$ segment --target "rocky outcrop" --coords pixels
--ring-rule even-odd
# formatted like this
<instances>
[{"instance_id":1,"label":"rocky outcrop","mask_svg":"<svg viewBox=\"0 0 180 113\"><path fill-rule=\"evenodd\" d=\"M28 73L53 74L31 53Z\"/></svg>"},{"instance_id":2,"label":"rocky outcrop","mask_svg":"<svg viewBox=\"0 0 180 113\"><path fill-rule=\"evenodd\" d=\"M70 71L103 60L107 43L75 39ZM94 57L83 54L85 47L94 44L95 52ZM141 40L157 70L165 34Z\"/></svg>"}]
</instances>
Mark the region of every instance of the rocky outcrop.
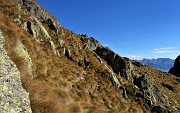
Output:
<instances>
[{"instance_id":1,"label":"rocky outcrop","mask_svg":"<svg viewBox=\"0 0 180 113\"><path fill-rule=\"evenodd\" d=\"M49 27L51 29L55 32L56 35L58 35L58 28L57 24L53 21L52 17L50 17L48 13L43 9L35 2L34 2L31 0L19 0L22 5L23 6L30 12L35 15L38 19L40 19L41 22L46 23Z\"/></svg>"},{"instance_id":2,"label":"rocky outcrop","mask_svg":"<svg viewBox=\"0 0 180 113\"><path fill-rule=\"evenodd\" d=\"M57 53L55 45L54 43L51 39L51 37L48 32L39 20L34 17L31 18L33 22L28 21L24 23L24 24L23 28L27 30L32 36L33 34L33 36L38 43L44 42L48 42L51 47L52 51L53 49L54 54L58 54L58 51Z\"/></svg>"},{"instance_id":3,"label":"rocky outcrop","mask_svg":"<svg viewBox=\"0 0 180 113\"><path fill-rule=\"evenodd\" d=\"M123 77L124 77L128 80L132 82L131 71L131 70L133 67L130 61L129 60L129 59L121 57L108 48L106 47L101 46L101 47L98 46L95 51L100 57L107 61L107 62L112 68L115 73L119 74Z\"/></svg>"},{"instance_id":4,"label":"rocky outcrop","mask_svg":"<svg viewBox=\"0 0 180 113\"><path fill-rule=\"evenodd\" d=\"M90 37L87 42L88 46L90 50L96 50L98 46L99 47L103 47L102 46L97 40L92 37Z\"/></svg>"},{"instance_id":5,"label":"rocky outcrop","mask_svg":"<svg viewBox=\"0 0 180 113\"><path fill-rule=\"evenodd\" d=\"M120 74L121 76L126 78L128 80L132 82L133 82L133 80L131 76L131 71L133 68L133 67L129 59L127 58L122 57L115 53L111 50L108 48L101 45L96 39L92 38L92 37L87 39L87 40L85 39L86 35L81 35L81 40L84 44L85 40L87 44L87 47L85 48L88 48L96 53L98 57L97 56L98 60L101 58L105 60L112 68L113 70L116 74ZM101 63L101 60L100 61Z\"/></svg>"},{"instance_id":6,"label":"rocky outcrop","mask_svg":"<svg viewBox=\"0 0 180 113\"><path fill-rule=\"evenodd\" d=\"M178 77L180 77L180 54L175 60L174 65L169 71L169 73L170 73Z\"/></svg>"},{"instance_id":7,"label":"rocky outcrop","mask_svg":"<svg viewBox=\"0 0 180 113\"><path fill-rule=\"evenodd\" d=\"M139 67L143 67L144 65L136 61L130 61L128 58L122 57L118 55L108 48L103 46L99 44L99 42L92 38L88 40L88 46L91 50L95 51L95 53L106 61L112 67L113 71L114 72L127 79L132 85L136 85L139 88L143 95L144 101L150 108L152 112L157 113L169 113L169 112L166 107L170 105L169 104L167 97L163 95L159 89L152 80L149 79L146 75L139 73L135 73L134 78L132 76L133 65L135 65ZM126 92L130 92L125 88L121 85L117 86L121 88L122 93L122 95L124 91L126 96L123 97L129 98L128 97ZM119 80L117 83L117 78L114 78L114 76L110 76L111 79L115 84L119 84Z\"/></svg>"},{"instance_id":8,"label":"rocky outcrop","mask_svg":"<svg viewBox=\"0 0 180 113\"><path fill-rule=\"evenodd\" d=\"M155 83L147 77L149 76L141 73L135 73L138 75L134 80L134 84L141 89L143 93L143 97L145 102L149 107L150 105L151 110L156 113L169 113L169 111L164 108L169 106L169 103L167 97L163 95L159 89L155 84Z\"/></svg>"},{"instance_id":9,"label":"rocky outcrop","mask_svg":"<svg viewBox=\"0 0 180 113\"><path fill-rule=\"evenodd\" d=\"M42 23L38 21L39 20L34 17L31 19L35 22L29 22L31 21L26 22L24 27L29 33L33 35L33 36L36 40L37 42L50 41L51 39L50 35L49 34L45 28L43 27Z\"/></svg>"},{"instance_id":10,"label":"rocky outcrop","mask_svg":"<svg viewBox=\"0 0 180 113\"><path fill-rule=\"evenodd\" d=\"M20 73L17 68L16 66L7 55L7 54L4 48L4 39L1 32L0 33L0 112L3 113L29 113L33 112L31 110L29 98L29 94L24 90L22 86L20 77Z\"/></svg>"}]
</instances>

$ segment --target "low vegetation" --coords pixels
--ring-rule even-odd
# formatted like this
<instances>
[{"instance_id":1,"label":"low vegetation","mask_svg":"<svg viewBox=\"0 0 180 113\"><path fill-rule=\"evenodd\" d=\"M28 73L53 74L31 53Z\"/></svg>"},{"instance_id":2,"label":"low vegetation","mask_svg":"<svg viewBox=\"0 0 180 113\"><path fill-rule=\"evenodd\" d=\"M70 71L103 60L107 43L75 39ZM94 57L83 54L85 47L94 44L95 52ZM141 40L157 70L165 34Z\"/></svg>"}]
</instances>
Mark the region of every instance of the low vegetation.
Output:
<instances>
[{"instance_id":1,"label":"low vegetation","mask_svg":"<svg viewBox=\"0 0 180 113\"><path fill-rule=\"evenodd\" d=\"M136 86L133 82L122 76L122 73L117 73L113 72L113 68L105 58L94 54L93 50L86 48L88 44L88 37L85 37L85 41L83 44L81 40L81 35L76 34L71 31L66 29L58 24L53 17L48 14L50 19L57 25L59 31L56 35L46 22L42 22L37 16L37 20L41 23L41 30L46 31L46 35L40 33L40 37L44 38L51 37L50 41L44 40L40 42L37 42L34 36L21 26L26 22L30 21L30 17L36 16L30 12L23 6L19 7L16 1L8 0L0 0L0 6L4 9L0 9L0 30L1 28L5 39L5 48L9 56L16 65L20 73L23 86L29 93L32 111L35 113L104 113L108 112L111 113L147 113L151 112L151 108L144 100L143 89ZM180 100L179 95L180 87L180 83L177 82L175 77L166 73L153 69L145 65L141 65L134 61L128 60L133 64L133 68L129 73L138 72L148 74L150 79L155 82L157 86L168 98L174 108L175 109L166 107L173 112L178 112L180 109ZM169 89L160 84L164 82L167 84L172 85L176 92L169 91ZM18 24L13 20L18 17L21 15L21 24ZM109 77L108 73L112 71L112 72L116 81L113 81L113 77ZM88 57L88 66L85 65L85 58ZM132 74L132 79L135 79L137 74L135 75ZM36 25L35 21L31 21L33 25ZM116 85L117 81L119 81L119 86Z\"/></svg>"}]
</instances>

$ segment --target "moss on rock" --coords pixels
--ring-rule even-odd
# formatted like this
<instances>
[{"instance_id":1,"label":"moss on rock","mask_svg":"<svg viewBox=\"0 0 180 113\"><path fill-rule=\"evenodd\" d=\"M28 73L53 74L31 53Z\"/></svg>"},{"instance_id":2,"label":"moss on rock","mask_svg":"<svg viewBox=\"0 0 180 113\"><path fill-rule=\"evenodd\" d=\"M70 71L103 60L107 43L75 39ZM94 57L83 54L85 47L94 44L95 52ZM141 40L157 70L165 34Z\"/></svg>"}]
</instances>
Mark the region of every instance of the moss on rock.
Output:
<instances>
[{"instance_id":1,"label":"moss on rock","mask_svg":"<svg viewBox=\"0 0 180 113\"><path fill-rule=\"evenodd\" d=\"M50 41L51 39L50 35L49 34L46 29L45 29L41 23L41 22L38 21L38 18L37 20L34 16L33 19L35 22L35 23L36 24L32 25L32 29L34 37L35 37L38 42L43 41ZM45 39L42 39L43 38Z\"/></svg>"},{"instance_id":2,"label":"moss on rock","mask_svg":"<svg viewBox=\"0 0 180 113\"><path fill-rule=\"evenodd\" d=\"M25 49L24 45L19 41L16 47L16 51L19 56L20 57L24 59L26 63L27 67L28 70L31 75L32 73L32 66L33 64L31 59L28 53Z\"/></svg>"}]
</instances>

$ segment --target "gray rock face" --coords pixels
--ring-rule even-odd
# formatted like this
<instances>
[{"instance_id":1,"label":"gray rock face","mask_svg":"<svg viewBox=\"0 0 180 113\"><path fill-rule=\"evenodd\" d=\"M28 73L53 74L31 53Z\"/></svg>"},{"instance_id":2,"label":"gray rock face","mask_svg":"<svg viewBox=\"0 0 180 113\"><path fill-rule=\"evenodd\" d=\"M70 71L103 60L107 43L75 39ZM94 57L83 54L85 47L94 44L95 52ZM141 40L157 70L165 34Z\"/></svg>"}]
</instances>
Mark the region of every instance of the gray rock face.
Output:
<instances>
[{"instance_id":1,"label":"gray rock face","mask_svg":"<svg viewBox=\"0 0 180 113\"><path fill-rule=\"evenodd\" d=\"M33 35L33 37L37 40L35 41L41 42L46 41L50 41L51 39L50 35L49 34L40 21L34 17L32 18L34 22L34 23L29 21L25 24L27 24L25 29L27 29L29 33Z\"/></svg>"},{"instance_id":2,"label":"gray rock face","mask_svg":"<svg viewBox=\"0 0 180 113\"><path fill-rule=\"evenodd\" d=\"M107 61L107 62L112 68L114 72L118 74L120 73L120 75L124 77L128 80L132 81L131 74L131 69L133 68L131 62L129 62L129 59L121 57L108 48L104 47L97 47L95 51L100 57Z\"/></svg>"},{"instance_id":3,"label":"gray rock face","mask_svg":"<svg viewBox=\"0 0 180 113\"><path fill-rule=\"evenodd\" d=\"M35 2L34 2L31 0L19 0L22 5L23 6L30 12L35 15L38 19L40 19L41 22L46 23L48 24L49 28L53 30L54 31L57 36L58 34L58 27L55 22L53 22L52 18L48 16L50 15L43 9Z\"/></svg>"},{"instance_id":4,"label":"gray rock face","mask_svg":"<svg viewBox=\"0 0 180 113\"><path fill-rule=\"evenodd\" d=\"M146 104L148 104L153 112L162 113L168 113L168 111L164 108L165 107L169 106L169 103L167 98L165 97L154 83L154 82L150 80L147 76L147 75L142 74L138 76L134 79L134 84L138 86L143 92L144 100ZM165 106L163 107L161 107L161 106Z\"/></svg>"},{"instance_id":5,"label":"gray rock face","mask_svg":"<svg viewBox=\"0 0 180 113\"><path fill-rule=\"evenodd\" d=\"M88 39L88 43L87 41L89 49L94 50L96 50L98 46L99 47L102 47L102 45L95 39L91 37Z\"/></svg>"},{"instance_id":6,"label":"gray rock face","mask_svg":"<svg viewBox=\"0 0 180 113\"><path fill-rule=\"evenodd\" d=\"M175 60L174 65L169 71L169 73L170 73L178 77L180 77L180 54Z\"/></svg>"},{"instance_id":7,"label":"gray rock face","mask_svg":"<svg viewBox=\"0 0 180 113\"><path fill-rule=\"evenodd\" d=\"M124 77L128 80L132 81L131 74L131 69L133 68L131 63L128 58L124 58L118 55L108 48L101 45L98 41L91 37L91 38L88 39L87 44L88 42L88 46L91 50L95 51L96 54L102 58L107 61L108 64L112 67L113 71L117 74L119 74Z\"/></svg>"},{"instance_id":8,"label":"gray rock face","mask_svg":"<svg viewBox=\"0 0 180 113\"><path fill-rule=\"evenodd\" d=\"M23 88L21 83L20 74L16 66L7 55L7 54L4 48L4 39L1 32L0 33L0 112L3 113L32 113L30 105L29 96L29 95Z\"/></svg>"}]
</instances>

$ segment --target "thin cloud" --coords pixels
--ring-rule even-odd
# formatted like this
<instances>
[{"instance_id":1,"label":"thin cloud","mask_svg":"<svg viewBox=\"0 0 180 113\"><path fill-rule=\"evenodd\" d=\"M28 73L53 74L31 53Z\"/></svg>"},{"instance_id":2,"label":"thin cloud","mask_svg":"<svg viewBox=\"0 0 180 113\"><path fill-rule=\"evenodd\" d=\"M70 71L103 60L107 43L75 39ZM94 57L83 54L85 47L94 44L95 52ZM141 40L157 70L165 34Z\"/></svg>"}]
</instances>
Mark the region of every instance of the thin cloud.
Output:
<instances>
[{"instance_id":1,"label":"thin cloud","mask_svg":"<svg viewBox=\"0 0 180 113\"><path fill-rule=\"evenodd\" d=\"M158 48L153 50L153 53L161 53L159 54L163 53L161 54L166 53L180 53L180 50L177 50L176 47L165 47L163 48Z\"/></svg>"},{"instance_id":2,"label":"thin cloud","mask_svg":"<svg viewBox=\"0 0 180 113\"><path fill-rule=\"evenodd\" d=\"M141 56L135 55L129 54L131 55L127 55L124 57L127 57L131 59L137 59L141 58Z\"/></svg>"},{"instance_id":3,"label":"thin cloud","mask_svg":"<svg viewBox=\"0 0 180 113\"><path fill-rule=\"evenodd\" d=\"M110 46L112 44L103 44L103 46Z\"/></svg>"},{"instance_id":4,"label":"thin cloud","mask_svg":"<svg viewBox=\"0 0 180 113\"><path fill-rule=\"evenodd\" d=\"M132 42L122 42L119 44L123 45L126 44L130 44Z\"/></svg>"},{"instance_id":5,"label":"thin cloud","mask_svg":"<svg viewBox=\"0 0 180 113\"><path fill-rule=\"evenodd\" d=\"M174 47L165 47L164 48L160 48L154 49L154 51L158 51L167 50L171 50L176 48Z\"/></svg>"}]
</instances>

